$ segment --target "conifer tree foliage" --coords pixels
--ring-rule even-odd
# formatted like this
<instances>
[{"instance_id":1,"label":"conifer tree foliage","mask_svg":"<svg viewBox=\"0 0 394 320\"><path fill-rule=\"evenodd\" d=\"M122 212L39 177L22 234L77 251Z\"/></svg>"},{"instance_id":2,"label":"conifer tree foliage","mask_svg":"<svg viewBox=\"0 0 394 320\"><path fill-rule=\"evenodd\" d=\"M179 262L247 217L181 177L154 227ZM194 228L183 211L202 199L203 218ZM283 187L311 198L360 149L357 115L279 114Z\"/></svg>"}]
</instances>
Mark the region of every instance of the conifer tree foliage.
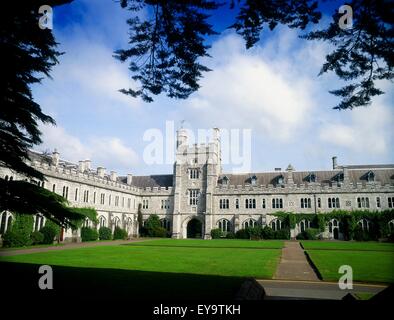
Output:
<instances>
[{"instance_id":1,"label":"conifer tree foliage","mask_svg":"<svg viewBox=\"0 0 394 320\"><path fill-rule=\"evenodd\" d=\"M115 51L115 57L122 61L130 60L129 69L133 74L132 78L141 84L141 88L137 90L129 89L120 89L124 93L136 97L141 97L144 101L153 102L152 95L157 95L163 92L172 98L180 98L185 99L199 88L198 80L202 77L202 73L211 70L197 60L202 57L208 56L207 50L209 46L205 44L204 37L216 34L207 20L210 15L206 13L216 9L220 6L215 1L201 0L155 0L151 1L133 0L122 0L121 5L131 11L133 17L128 20L130 32L129 48ZM144 8L152 12L148 19L140 19L135 13Z\"/></svg>"},{"instance_id":2,"label":"conifer tree foliage","mask_svg":"<svg viewBox=\"0 0 394 320\"><path fill-rule=\"evenodd\" d=\"M34 101L31 90L31 85L39 83L43 76L49 76L52 67L58 63L58 58L61 54L56 48L57 44L50 29L40 29L38 23L40 15L38 11L41 5L48 5L52 7L71 2L71 0L29 0L22 3L18 1L8 1L5 9L0 11L0 50L1 54L0 65L0 165L27 179L44 180L43 174L29 165L29 149L41 142L41 133L39 129L39 123L55 124L54 119L42 112L40 105ZM52 221L65 226L71 225L86 216L86 211L68 207L67 201L58 195L30 182L22 180L6 180L0 177L0 212L7 210L24 214L35 214L40 213Z\"/></svg>"},{"instance_id":3,"label":"conifer tree foliage","mask_svg":"<svg viewBox=\"0 0 394 320\"><path fill-rule=\"evenodd\" d=\"M312 32L306 35L305 39L327 41L335 47L334 51L326 56L326 60L319 74L332 71L341 79L350 83L339 89L330 92L343 100L334 109L352 109L356 107L369 105L373 96L385 93L376 86L376 81L385 79L392 80L394 76L393 70L394 66L394 6L392 1L354 0L348 4L353 8L353 27L348 29L341 29L338 24L341 15L337 12L333 15L333 20L326 29Z\"/></svg>"},{"instance_id":4,"label":"conifer tree foliage","mask_svg":"<svg viewBox=\"0 0 394 320\"><path fill-rule=\"evenodd\" d=\"M135 97L140 97L148 102L153 101L152 95L164 93L173 98L187 99L191 93L199 89L199 81L205 72L211 70L199 62L199 58L208 56L208 37L217 34L208 22L209 15L223 5L228 5L239 10L234 23L228 27L233 29L244 38L246 47L251 48L260 40L261 32L266 28L273 30L279 24L303 30L308 26L319 23L322 16L318 5L325 0L230 0L226 1L184 0L120 0L121 7L129 9L133 17L128 20L130 32L129 48L115 51L115 57L123 61L130 60L129 68L133 78L139 85L138 89L121 89L120 91ZM350 83L339 89L330 92L342 99L335 109L349 109L370 104L372 97L384 93L376 87L376 81L393 79L393 22L394 18L392 0L354 0L347 3L353 8L353 29L341 29L338 22L341 16L337 11L333 14L331 23L326 29L307 33L301 37L310 40L322 40L330 43L334 48L332 52L326 56L326 62L322 67L320 74L330 71L335 72L339 79ZM140 18L135 15L144 8L144 18Z\"/></svg>"}]
</instances>

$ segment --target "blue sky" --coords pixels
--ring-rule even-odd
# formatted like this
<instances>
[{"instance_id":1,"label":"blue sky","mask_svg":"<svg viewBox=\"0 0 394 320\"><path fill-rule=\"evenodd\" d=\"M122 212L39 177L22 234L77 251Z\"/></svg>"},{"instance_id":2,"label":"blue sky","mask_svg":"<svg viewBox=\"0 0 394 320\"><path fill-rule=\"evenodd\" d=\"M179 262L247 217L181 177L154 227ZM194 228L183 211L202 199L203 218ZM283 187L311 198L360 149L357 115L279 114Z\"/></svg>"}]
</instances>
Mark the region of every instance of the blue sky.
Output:
<instances>
[{"instance_id":1,"label":"blue sky","mask_svg":"<svg viewBox=\"0 0 394 320\"><path fill-rule=\"evenodd\" d=\"M172 164L145 164L143 154L149 142L142 139L147 131L156 128L164 132L166 121L173 121L178 128L181 120L185 120L185 126L193 131L215 127L227 129L252 129L251 172L271 171L276 167L284 168L290 163L298 170L314 170L331 168L331 156L336 155L340 164L393 163L393 89L392 84L383 81L380 85L387 94L375 99L370 107L351 111L336 111L331 108L339 101L327 92L342 85L332 73L316 77L329 49L326 44L298 39L298 32L284 27L279 27L272 32L267 31L262 34L262 40L251 50L245 50L243 40L232 31L225 29L231 22L235 12L224 7L210 19L216 28L223 33L211 39L210 57L203 60L213 71L207 74L201 82L202 88L185 100L172 100L163 96L156 97L155 102L149 104L119 93L118 89L134 86L127 68L127 63L121 63L112 57L114 50L127 47L128 33L127 19L131 13L119 7L119 3L109 0L87 1L77 0L70 4L54 8L53 26L56 39L60 44L59 50L66 53L60 57L60 64L53 69L52 79L45 79L41 85L33 87L33 95L44 111L54 117L57 123L56 127L42 126L44 144L35 147L38 151L58 149L62 158L73 161L90 158L94 166L104 166L121 174L130 172L137 175L172 172ZM325 2L324 12L329 15L341 2ZM228 164L223 167L228 172L234 169L234 165Z\"/></svg>"}]
</instances>

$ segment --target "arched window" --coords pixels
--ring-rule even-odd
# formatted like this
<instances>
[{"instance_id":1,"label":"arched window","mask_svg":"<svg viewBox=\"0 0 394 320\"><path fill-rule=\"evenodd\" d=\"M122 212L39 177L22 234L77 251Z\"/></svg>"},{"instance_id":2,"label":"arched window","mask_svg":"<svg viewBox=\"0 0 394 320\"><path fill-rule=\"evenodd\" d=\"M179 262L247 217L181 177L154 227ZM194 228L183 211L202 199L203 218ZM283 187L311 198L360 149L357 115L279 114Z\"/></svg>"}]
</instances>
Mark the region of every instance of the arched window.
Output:
<instances>
[{"instance_id":1,"label":"arched window","mask_svg":"<svg viewBox=\"0 0 394 320\"><path fill-rule=\"evenodd\" d=\"M90 219L86 218L83 224L83 227L89 227L89 220Z\"/></svg>"},{"instance_id":2,"label":"arched window","mask_svg":"<svg viewBox=\"0 0 394 320\"><path fill-rule=\"evenodd\" d=\"M218 221L218 228L223 232L230 232L231 230L231 224L229 220L225 219L222 219Z\"/></svg>"},{"instance_id":3,"label":"arched window","mask_svg":"<svg viewBox=\"0 0 394 320\"><path fill-rule=\"evenodd\" d=\"M256 223L257 223L256 220L255 220L251 218L249 220L248 218L245 222L244 220L244 228L248 228L255 227Z\"/></svg>"},{"instance_id":4,"label":"arched window","mask_svg":"<svg viewBox=\"0 0 394 320\"><path fill-rule=\"evenodd\" d=\"M170 221L168 219L164 218L160 220L161 226L162 227L166 229L168 231L170 231Z\"/></svg>"},{"instance_id":5,"label":"arched window","mask_svg":"<svg viewBox=\"0 0 394 320\"><path fill-rule=\"evenodd\" d=\"M337 220L336 219L332 219L329 223L329 232L332 233L333 231L333 229L338 228L339 225Z\"/></svg>"},{"instance_id":6,"label":"arched window","mask_svg":"<svg viewBox=\"0 0 394 320\"><path fill-rule=\"evenodd\" d=\"M7 216L7 212L5 211L4 211L1 216L0 225L0 233L1 235L5 233L6 229Z\"/></svg>"},{"instance_id":7,"label":"arched window","mask_svg":"<svg viewBox=\"0 0 394 320\"><path fill-rule=\"evenodd\" d=\"M99 219L99 223L100 227L106 227L106 220L104 216L100 216Z\"/></svg>"},{"instance_id":8,"label":"arched window","mask_svg":"<svg viewBox=\"0 0 394 320\"><path fill-rule=\"evenodd\" d=\"M114 226L115 228L120 226L120 221L119 217L115 217L114 220Z\"/></svg>"},{"instance_id":9,"label":"arched window","mask_svg":"<svg viewBox=\"0 0 394 320\"><path fill-rule=\"evenodd\" d=\"M273 230L276 231L281 229L282 227L281 221L278 219L274 219L276 220L271 221L270 225Z\"/></svg>"},{"instance_id":10,"label":"arched window","mask_svg":"<svg viewBox=\"0 0 394 320\"><path fill-rule=\"evenodd\" d=\"M12 222L12 218L13 220L12 215L11 215L8 217L6 230L9 230L11 228Z\"/></svg>"},{"instance_id":11,"label":"arched window","mask_svg":"<svg viewBox=\"0 0 394 320\"><path fill-rule=\"evenodd\" d=\"M394 220L390 220L392 221L389 221L388 226L389 232L392 233L394 232Z\"/></svg>"},{"instance_id":12,"label":"arched window","mask_svg":"<svg viewBox=\"0 0 394 320\"><path fill-rule=\"evenodd\" d=\"M366 219L361 219L358 223L358 224L363 231L367 231L369 230L370 224L368 220Z\"/></svg>"}]
</instances>

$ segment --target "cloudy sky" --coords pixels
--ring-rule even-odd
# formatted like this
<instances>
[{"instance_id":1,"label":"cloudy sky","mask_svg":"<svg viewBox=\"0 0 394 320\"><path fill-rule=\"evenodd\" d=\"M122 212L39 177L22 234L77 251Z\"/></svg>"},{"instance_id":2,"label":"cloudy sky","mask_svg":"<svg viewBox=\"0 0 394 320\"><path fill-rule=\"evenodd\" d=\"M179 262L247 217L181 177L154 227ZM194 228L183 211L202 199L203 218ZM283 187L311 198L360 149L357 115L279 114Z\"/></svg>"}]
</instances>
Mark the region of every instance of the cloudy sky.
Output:
<instances>
[{"instance_id":1,"label":"cloudy sky","mask_svg":"<svg viewBox=\"0 0 394 320\"><path fill-rule=\"evenodd\" d=\"M123 174L130 172L136 175L172 172L172 164L168 163L168 146L164 146L163 163L147 164L143 154L150 143L146 138L153 129L163 132L164 138L172 137L175 132L165 124L173 123L175 131L184 119L184 126L197 134L197 130L218 127L225 130L239 129L241 133L251 130L251 172L271 171L276 167L284 168L290 163L298 170L330 169L332 156L337 155L339 164L393 163L393 85L386 82L379 84L386 94L376 98L371 106L351 111L336 111L331 108L339 101L327 92L342 86L333 74L317 75L329 49L324 43L299 40L297 31L280 26L273 32L264 32L261 41L252 50L246 50L242 39L232 31L224 29L231 24L233 13L226 9L213 17L212 21L216 29L224 32L212 39L211 57L203 60L212 70L201 81L202 88L185 100L172 100L163 96L156 97L154 103L149 103L118 93L119 89L135 86L130 77L126 63L121 63L112 57L114 50L127 47L128 29L126 22L131 13L120 8L119 3L111 0L84 1L76 0L68 5L54 8L53 30L61 51L66 53L60 57L60 64L53 69L52 78L33 88L34 97L41 105L44 111L55 118L57 126L41 126L44 143L34 148L39 151L58 149L63 159L74 161L91 158L94 167L100 165ZM225 171L238 170L233 163L224 165Z\"/></svg>"}]
</instances>

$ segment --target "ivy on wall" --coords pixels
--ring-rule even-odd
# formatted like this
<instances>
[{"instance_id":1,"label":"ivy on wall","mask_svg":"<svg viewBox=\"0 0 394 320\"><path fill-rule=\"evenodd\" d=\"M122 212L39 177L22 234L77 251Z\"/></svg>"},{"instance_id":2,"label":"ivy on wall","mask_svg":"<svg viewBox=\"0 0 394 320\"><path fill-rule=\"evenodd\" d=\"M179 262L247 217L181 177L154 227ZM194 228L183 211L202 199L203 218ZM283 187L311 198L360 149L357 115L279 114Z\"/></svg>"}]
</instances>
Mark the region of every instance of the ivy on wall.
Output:
<instances>
[{"instance_id":1,"label":"ivy on wall","mask_svg":"<svg viewBox=\"0 0 394 320\"><path fill-rule=\"evenodd\" d=\"M322 233L328 224L332 219L336 219L339 223L339 230L344 236L345 240L357 238L362 231L358 224L359 220L366 219L369 223L369 229L365 238L376 239L383 237L389 237L393 232L389 227L388 223L394 219L394 209L380 211L358 210L349 211L343 210L337 210L327 213L307 214L303 213L277 212L272 214L280 220L284 226L293 229L297 226L295 225L303 220L309 221L312 228L318 228Z\"/></svg>"}]
</instances>

